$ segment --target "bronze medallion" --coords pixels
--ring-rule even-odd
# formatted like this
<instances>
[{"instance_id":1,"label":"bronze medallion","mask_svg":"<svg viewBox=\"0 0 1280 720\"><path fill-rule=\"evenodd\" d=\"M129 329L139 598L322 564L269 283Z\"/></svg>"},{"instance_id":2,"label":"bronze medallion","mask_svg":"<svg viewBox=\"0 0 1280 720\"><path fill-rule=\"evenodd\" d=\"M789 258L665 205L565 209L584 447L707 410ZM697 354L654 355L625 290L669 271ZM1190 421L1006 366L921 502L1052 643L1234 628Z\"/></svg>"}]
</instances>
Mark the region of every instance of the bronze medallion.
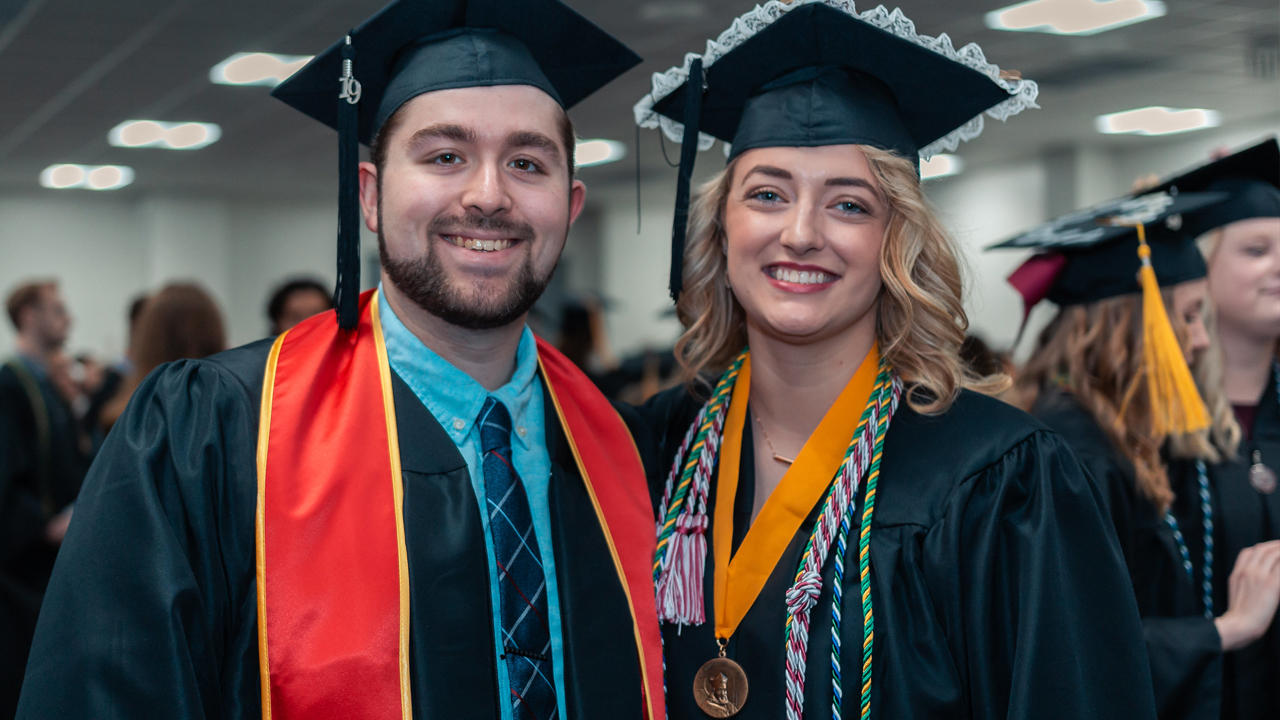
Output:
<instances>
[{"instance_id":1,"label":"bronze medallion","mask_svg":"<svg viewBox=\"0 0 1280 720\"><path fill-rule=\"evenodd\" d=\"M1251 485L1260 494L1268 495L1274 492L1277 487L1277 477L1274 471L1264 464L1260 462L1255 462L1250 468L1248 476Z\"/></svg>"},{"instance_id":2,"label":"bronze medallion","mask_svg":"<svg viewBox=\"0 0 1280 720\"><path fill-rule=\"evenodd\" d=\"M748 683L745 673L737 663L724 657L717 657L705 663L695 676L693 690L695 700L704 713L713 718L728 718L738 713L744 705L748 694Z\"/></svg>"}]
</instances>

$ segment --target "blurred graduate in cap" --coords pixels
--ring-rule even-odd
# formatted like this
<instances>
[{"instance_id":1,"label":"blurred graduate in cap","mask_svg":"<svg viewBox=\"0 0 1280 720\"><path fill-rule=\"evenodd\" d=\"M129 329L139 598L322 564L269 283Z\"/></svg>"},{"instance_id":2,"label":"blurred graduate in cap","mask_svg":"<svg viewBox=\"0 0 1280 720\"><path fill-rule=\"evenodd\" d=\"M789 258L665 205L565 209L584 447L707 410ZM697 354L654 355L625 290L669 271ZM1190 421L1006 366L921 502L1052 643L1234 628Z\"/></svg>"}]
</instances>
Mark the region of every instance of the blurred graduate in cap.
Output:
<instances>
[{"instance_id":1,"label":"blurred graduate in cap","mask_svg":"<svg viewBox=\"0 0 1280 720\"><path fill-rule=\"evenodd\" d=\"M641 457L622 417L564 357L531 334L524 320L549 279L586 192L574 175L574 135L566 110L640 61L636 54L556 0L400 0L389 5L273 91L276 97L339 131L340 210L337 310L310 318L279 337L205 359L163 365L140 386L91 472L40 619L19 718L488 718L493 720L626 717L663 720L661 648L652 592L653 519ZM359 294L359 213L380 239L380 288ZM359 143L370 144L372 162L359 163Z\"/></svg>"},{"instance_id":2,"label":"blurred graduate in cap","mask_svg":"<svg viewBox=\"0 0 1280 720\"><path fill-rule=\"evenodd\" d=\"M637 121L683 140L670 283L685 331L676 348L691 382L655 396L644 408L659 437L665 479L652 490L660 521L654 570L666 652L669 713L674 720L705 718L1153 718L1139 619L1115 539L1096 489L1063 440L1018 410L980 393L1003 389L1005 379L970 375L959 356L966 329L958 251L921 192L918 159L979 135L985 116L1002 120L1034 105L1036 85L985 61L974 44L956 51L947 37L923 37L898 10L856 11L851 2L832 0L758 6L682 66L654 76L654 91L636 106ZM728 167L699 189L687 214L688 178L698 145L729 142Z\"/></svg>"},{"instance_id":3,"label":"blurred graduate in cap","mask_svg":"<svg viewBox=\"0 0 1280 720\"><path fill-rule=\"evenodd\" d=\"M1222 697L1222 653L1252 642L1265 627L1257 628L1259 616L1274 612L1275 596L1250 575L1246 592L1215 605L1204 584L1203 541L1192 550L1187 537L1208 538L1198 513L1194 524L1175 514L1174 499L1199 504L1207 463L1220 458L1207 440L1195 444L1190 438L1219 436L1230 423L1229 413L1210 413L1187 364L1210 349L1205 323L1206 265L1195 241L1192 218L1219 212L1227 192L1168 192L1161 190L1069 214L998 246L1035 248L1040 251L1009 278L1029 309L1044 298L1054 302L1060 311L1043 331L1019 381L1021 394L1034 416L1067 438L1100 487L1123 550L1143 624L1159 718L1217 718ZM1189 447L1187 461L1169 461L1170 440Z\"/></svg>"},{"instance_id":4,"label":"blurred graduate in cap","mask_svg":"<svg viewBox=\"0 0 1280 720\"><path fill-rule=\"evenodd\" d=\"M1193 459L1171 463L1168 476L1175 495L1171 511L1178 521L1191 563L1191 576L1199 591L1199 608L1207 615L1236 617L1250 594L1264 598L1231 639L1223 633L1221 716L1225 720L1280 718L1280 632L1273 616L1280 587L1280 497L1276 490L1280 459L1280 367L1276 362L1280 331L1280 147L1274 137L1220 159L1180 173L1161 183L1153 191L1223 192L1229 195L1222 203L1183 216L1187 234L1198 237L1207 257L1211 331L1216 346L1198 358L1193 367L1215 418L1212 430L1174 440L1172 454ZM1212 717L1212 707L1203 716Z\"/></svg>"}]
</instances>

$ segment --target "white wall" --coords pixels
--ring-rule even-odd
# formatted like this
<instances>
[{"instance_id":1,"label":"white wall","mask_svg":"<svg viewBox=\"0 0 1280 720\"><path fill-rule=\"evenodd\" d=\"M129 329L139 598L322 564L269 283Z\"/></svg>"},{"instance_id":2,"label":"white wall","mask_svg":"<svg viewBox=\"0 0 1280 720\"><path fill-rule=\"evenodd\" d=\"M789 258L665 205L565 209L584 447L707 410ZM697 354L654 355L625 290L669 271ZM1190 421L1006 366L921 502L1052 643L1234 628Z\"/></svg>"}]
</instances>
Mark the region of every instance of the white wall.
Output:
<instances>
[{"instance_id":1,"label":"white wall","mask_svg":"<svg viewBox=\"0 0 1280 720\"><path fill-rule=\"evenodd\" d=\"M0 291L6 295L21 279L34 276L58 278L75 320L69 347L74 350L91 350L111 358L123 350L126 308L132 296L147 285L150 267L148 242L135 206L96 196L84 196L72 200L50 193L40 195L0 198ZM0 327L0 358L13 352L12 328L6 316Z\"/></svg>"},{"instance_id":2,"label":"white wall","mask_svg":"<svg viewBox=\"0 0 1280 720\"><path fill-rule=\"evenodd\" d=\"M600 235L602 293L610 303L607 320L608 334L614 352L621 357L647 349L670 348L682 329L670 310L673 305L668 292L671 228L673 211L674 185L659 182L645 184L640 215L640 233L637 235L637 211L633 186L623 186L596 193L601 200Z\"/></svg>"},{"instance_id":3,"label":"white wall","mask_svg":"<svg viewBox=\"0 0 1280 720\"><path fill-rule=\"evenodd\" d=\"M1042 163L1027 162L1015 164L975 168L963 175L926 182L926 190L963 252L966 263L966 311L970 319L971 329L996 347L1007 347L1012 344L1022 318L1022 300L1003 279L1027 257L1028 252L983 252L983 248L1045 219L1045 172Z\"/></svg>"},{"instance_id":4,"label":"white wall","mask_svg":"<svg viewBox=\"0 0 1280 720\"><path fill-rule=\"evenodd\" d=\"M239 345L266 335L265 305L269 294L283 278L303 274L319 277L326 284L333 283L336 213L325 203L251 201L170 197L121 198L84 193L51 191L26 197L0 198L0 292L6 293L24 278L49 276L59 279L74 321L68 348L73 352L87 351L111 359L123 351L128 303L136 296L173 281L196 281L211 292L225 315L230 345ZM7 321L0 330L0 357L13 351L13 334ZM365 253L376 252L376 243L367 236ZM366 285L377 280L363 277Z\"/></svg>"}]
</instances>

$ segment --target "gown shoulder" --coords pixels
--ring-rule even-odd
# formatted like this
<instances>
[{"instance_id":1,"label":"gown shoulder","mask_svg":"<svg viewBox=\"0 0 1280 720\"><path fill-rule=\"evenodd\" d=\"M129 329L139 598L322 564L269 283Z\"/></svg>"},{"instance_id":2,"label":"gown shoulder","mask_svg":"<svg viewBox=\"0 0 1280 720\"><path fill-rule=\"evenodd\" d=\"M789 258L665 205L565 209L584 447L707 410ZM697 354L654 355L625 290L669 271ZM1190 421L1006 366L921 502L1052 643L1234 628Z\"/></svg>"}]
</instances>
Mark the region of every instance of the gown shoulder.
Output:
<instances>
[{"instance_id":1,"label":"gown shoulder","mask_svg":"<svg viewBox=\"0 0 1280 720\"><path fill-rule=\"evenodd\" d=\"M915 411L903 400L891 422L885 442L883 473L891 479L896 491L884 495L876 513L876 525L904 523L931 526L944 518L959 495L1004 495L1010 492L1021 498L1048 489L1049 482L1065 485L1057 491L1068 490L1083 494L1089 502L1099 501L1098 493L1063 438L1032 416L995 398L964 389L945 412L928 416Z\"/></svg>"},{"instance_id":2,"label":"gown shoulder","mask_svg":"<svg viewBox=\"0 0 1280 720\"><path fill-rule=\"evenodd\" d=\"M17 717L254 717L257 713L254 557L255 457L259 395L270 341L262 341L201 360L184 360L160 366L141 383L106 440L87 477L57 561L36 631ZM230 677L254 687L224 687Z\"/></svg>"}]
</instances>

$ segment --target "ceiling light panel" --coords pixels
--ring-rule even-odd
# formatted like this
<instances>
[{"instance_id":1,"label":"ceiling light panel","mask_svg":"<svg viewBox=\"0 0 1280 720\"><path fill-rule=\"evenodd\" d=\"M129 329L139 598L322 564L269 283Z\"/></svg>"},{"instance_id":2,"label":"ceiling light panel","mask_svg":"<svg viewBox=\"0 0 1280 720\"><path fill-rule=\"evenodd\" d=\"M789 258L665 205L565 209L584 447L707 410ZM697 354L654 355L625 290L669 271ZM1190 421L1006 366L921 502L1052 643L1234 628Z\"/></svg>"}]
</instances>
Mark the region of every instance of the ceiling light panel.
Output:
<instances>
[{"instance_id":1,"label":"ceiling light panel","mask_svg":"<svg viewBox=\"0 0 1280 720\"><path fill-rule=\"evenodd\" d=\"M43 187L55 189L86 189L102 191L120 189L132 183L135 175L132 168L125 166L106 165L102 166L67 164L51 165L40 174L40 183Z\"/></svg>"},{"instance_id":2,"label":"ceiling light panel","mask_svg":"<svg viewBox=\"0 0 1280 720\"><path fill-rule=\"evenodd\" d=\"M186 122L167 122L148 120L128 120L118 125L109 132L108 137L109 143L114 146L131 148L152 147L181 150L191 150L204 147L217 141L221 135L221 130L218 125L210 123Z\"/></svg>"},{"instance_id":3,"label":"ceiling light panel","mask_svg":"<svg viewBox=\"0 0 1280 720\"><path fill-rule=\"evenodd\" d=\"M1163 16L1166 12L1165 4L1157 0L1031 0L988 13L984 18L988 27L1001 30L1039 32L1068 35L1090 35Z\"/></svg>"},{"instance_id":4,"label":"ceiling light panel","mask_svg":"<svg viewBox=\"0 0 1280 720\"><path fill-rule=\"evenodd\" d=\"M963 169L963 160L957 156L948 154L933 155L929 160L921 161L921 179L926 180L951 176L959 174Z\"/></svg>"},{"instance_id":5,"label":"ceiling light panel","mask_svg":"<svg viewBox=\"0 0 1280 720\"><path fill-rule=\"evenodd\" d=\"M1150 136L1172 134L1219 126L1221 122L1220 114L1214 110L1194 108L1190 109L1181 109L1157 106L1136 109L1099 116L1095 120L1095 126L1098 132L1105 134L1133 134Z\"/></svg>"},{"instance_id":6,"label":"ceiling light panel","mask_svg":"<svg viewBox=\"0 0 1280 720\"><path fill-rule=\"evenodd\" d=\"M580 168L606 164L625 158L627 150L624 144L617 141L602 139L581 140L576 144L575 155L576 166Z\"/></svg>"},{"instance_id":7,"label":"ceiling light panel","mask_svg":"<svg viewBox=\"0 0 1280 720\"><path fill-rule=\"evenodd\" d=\"M212 68L210 72L210 81L216 84L237 85L251 85L273 87L279 84L305 65L314 56L283 55L267 53L236 53Z\"/></svg>"}]
</instances>

